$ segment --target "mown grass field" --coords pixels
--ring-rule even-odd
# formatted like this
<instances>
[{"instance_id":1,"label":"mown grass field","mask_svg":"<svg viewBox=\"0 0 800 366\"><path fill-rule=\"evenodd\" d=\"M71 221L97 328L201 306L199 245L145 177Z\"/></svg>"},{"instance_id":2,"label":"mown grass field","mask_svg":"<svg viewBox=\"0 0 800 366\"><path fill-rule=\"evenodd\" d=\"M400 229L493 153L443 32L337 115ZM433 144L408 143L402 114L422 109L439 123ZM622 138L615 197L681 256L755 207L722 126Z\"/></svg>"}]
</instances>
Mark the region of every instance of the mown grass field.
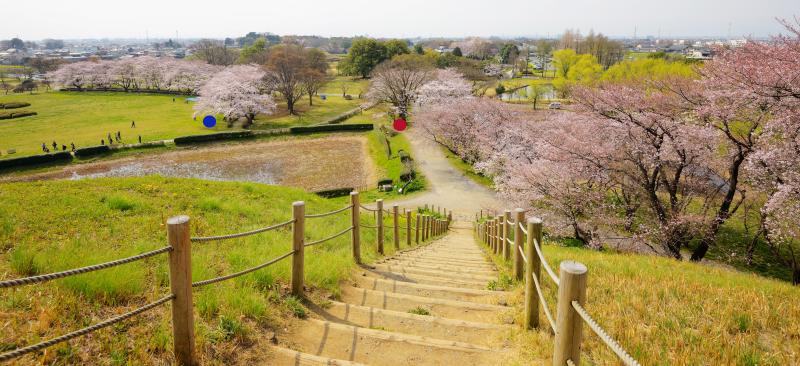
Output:
<instances>
[{"instance_id":1,"label":"mown grass field","mask_svg":"<svg viewBox=\"0 0 800 366\"><path fill-rule=\"evenodd\" d=\"M28 155L41 153L41 143L49 145L54 141L68 146L74 142L77 147L99 145L102 139L107 141L107 134L120 131L125 143L136 143L140 134L143 141L167 139L182 135L199 134L228 130L222 123L214 129L206 129L201 122L192 120L192 104L184 104L184 97L176 97L175 103L172 96L110 93L46 92L42 93L0 96L0 102L29 102L32 106L25 108L39 113L35 116L0 121L0 148L3 152L3 157L10 157L5 153L10 147L17 150L16 156ZM131 128L131 120L136 121L136 128Z\"/></svg>"},{"instance_id":2,"label":"mown grass field","mask_svg":"<svg viewBox=\"0 0 800 366\"><path fill-rule=\"evenodd\" d=\"M546 238L543 252L548 261L557 272L560 261L572 260L584 263L589 269L586 308L608 333L616 339L643 365L794 365L800 357L800 290L787 283L722 268L677 261L667 258L595 251L561 246L559 241ZM524 353L519 366L552 356L553 336L543 330L517 333L517 343ZM608 365L619 364L616 357L588 327L584 327L583 363L591 365ZM549 279L544 279L545 295L551 310L555 312L556 288ZM522 283L513 287L518 301L522 301ZM508 270L511 264L495 257L500 266ZM547 319L541 314L542 327L546 327ZM498 283L511 282L507 275ZM542 268L542 278L548 277ZM521 312L516 320L522 322Z\"/></svg>"},{"instance_id":3,"label":"mown grass field","mask_svg":"<svg viewBox=\"0 0 800 366\"><path fill-rule=\"evenodd\" d=\"M247 183L215 182L192 179L144 177L0 184L0 278L7 279L52 272L107 261L166 246L165 220L174 215L185 214L191 216L192 236L226 234L258 228L291 219L291 202L304 199L309 214L331 211L344 205L339 201L324 199L297 189ZM45 283L3 290L0 300L0 350L4 351L54 337L133 309L167 294L169 280L167 258L162 255L131 264ZM195 290L194 297L198 352L204 365L222 365L244 360L256 362L264 353L270 332L280 332L287 317L303 315L304 309L299 301L285 296L290 270L289 261L282 261L275 265L235 279ZM166 364L172 362L169 306L164 306L123 323L21 359L18 364ZM286 229L228 241L197 243L193 244L193 281L207 279L257 265L288 251L291 245L291 229ZM306 250L306 283L311 297L336 296L340 280L348 277L353 266L349 234ZM349 226L349 216L343 214L307 220L307 240L322 239ZM375 231L362 228L362 255L368 263L378 257L375 251ZM363 223L374 225L372 216L362 215ZM393 252L392 245L386 245L387 255ZM389 229L385 241L391 243Z\"/></svg>"},{"instance_id":4,"label":"mown grass field","mask_svg":"<svg viewBox=\"0 0 800 366\"><path fill-rule=\"evenodd\" d=\"M357 107L367 101L360 99L347 100L338 95L328 95L324 101L318 96L313 96L313 105L309 105L307 95L295 104L296 115L289 115L285 102L277 100L277 109L273 115L257 117L254 123L254 129L269 129L316 124L321 123L338 116Z\"/></svg>"}]
</instances>

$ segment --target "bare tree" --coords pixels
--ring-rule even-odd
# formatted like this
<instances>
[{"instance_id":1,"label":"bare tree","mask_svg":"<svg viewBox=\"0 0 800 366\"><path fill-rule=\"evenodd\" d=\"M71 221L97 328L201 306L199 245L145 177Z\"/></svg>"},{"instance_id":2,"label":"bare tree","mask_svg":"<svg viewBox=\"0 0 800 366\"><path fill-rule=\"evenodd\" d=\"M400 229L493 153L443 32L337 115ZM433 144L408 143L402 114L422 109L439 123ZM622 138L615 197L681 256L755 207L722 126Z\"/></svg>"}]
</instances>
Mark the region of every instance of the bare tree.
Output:
<instances>
[{"instance_id":1,"label":"bare tree","mask_svg":"<svg viewBox=\"0 0 800 366\"><path fill-rule=\"evenodd\" d=\"M304 95L308 93L315 93L322 85L326 79L328 65L322 52L315 49L306 49L298 45L281 45L271 48L266 64L267 74L265 78L270 88L280 93L286 101L289 114L296 114L295 107L296 102Z\"/></svg>"},{"instance_id":2,"label":"bare tree","mask_svg":"<svg viewBox=\"0 0 800 366\"><path fill-rule=\"evenodd\" d=\"M213 65L221 65L225 66L234 64L238 58L238 54L233 50L228 48L222 43L218 41L206 39L202 39L192 46L194 50L194 57Z\"/></svg>"},{"instance_id":3,"label":"bare tree","mask_svg":"<svg viewBox=\"0 0 800 366\"><path fill-rule=\"evenodd\" d=\"M416 99L418 89L433 78L433 69L431 65L420 58L410 55L396 58L378 65L372 74L373 82L367 96L374 101L389 102L394 106L401 117L406 118L409 107Z\"/></svg>"}]
</instances>

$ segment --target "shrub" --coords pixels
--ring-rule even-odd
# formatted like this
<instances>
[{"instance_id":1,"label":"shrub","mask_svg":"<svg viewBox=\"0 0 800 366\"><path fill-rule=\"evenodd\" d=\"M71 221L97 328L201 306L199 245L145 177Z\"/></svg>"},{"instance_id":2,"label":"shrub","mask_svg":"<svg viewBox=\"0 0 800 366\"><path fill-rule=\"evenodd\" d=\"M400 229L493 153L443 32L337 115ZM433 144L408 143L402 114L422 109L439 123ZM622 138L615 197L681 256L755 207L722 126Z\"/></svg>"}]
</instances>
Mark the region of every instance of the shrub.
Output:
<instances>
[{"instance_id":1,"label":"shrub","mask_svg":"<svg viewBox=\"0 0 800 366\"><path fill-rule=\"evenodd\" d=\"M24 102L9 102L7 103L0 103L0 109L14 109L18 108L27 107L31 105L30 103Z\"/></svg>"},{"instance_id":2,"label":"shrub","mask_svg":"<svg viewBox=\"0 0 800 366\"><path fill-rule=\"evenodd\" d=\"M383 178L378 181L378 185L384 185L388 184L389 185L393 184L393 180L390 178Z\"/></svg>"},{"instance_id":3,"label":"shrub","mask_svg":"<svg viewBox=\"0 0 800 366\"><path fill-rule=\"evenodd\" d=\"M252 138L254 135L252 131L234 131L230 132L225 132L200 135L194 135L177 137L174 140L175 145L209 142L215 141L230 140Z\"/></svg>"},{"instance_id":4,"label":"shrub","mask_svg":"<svg viewBox=\"0 0 800 366\"><path fill-rule=\"evenodd\" d=\"M75 150L75 156L80 158L84 158L109 153L111 149L108 145L100 145L96 146L93 146L81 148Z\"/></svg>"},{"instance_id":5,"label":"shrub","mask_svg":"<svg viewBox=\"0 0 800 366\"><path fill-rule=\"evenodd\" d=\"M411 180L415 178L416 176L415 169L414 171L413 167L408 166L405 166L402 171L400 177L401 181L405 181L406 182Z\"/></svg>"},{"instance_id":6,"label":"shrub","mask_svg":"<svg viewBox=\"0 0 800 366\"><path fill-rule=\"evenodd\" d=\"M401 162L406 163L412 161L410 154L403 150L399 150L401 151L398 151L398 155L401 161Z\"/></svg>"},{"instance_id":7,"label":"shrub","mask_svg":"<svg viewBox=\"0 0 800 366\"><path fill-rule=\"evenodd\" d=\"M308 126L294 127L290 128L290 133L295 134L326 132L349 131L366 131L373 130L374 127L373 124L345 124L343 125L326 125Z\"/></svg>"},{"instance_id":8,"label":"shrub","mask_svg":"<svg viewBox=\"0 0 800 366\"><path fill-rule=\"evenodd\" d=\"M30 166L49 163L68 161L72 159L72 155L66 151L62 151L49 154L44 154L0 160L0 169L5 169Z\"/></svg>"},{"instance_id":9,"label":"shrub","mask_svg":"<svg viewBox=\"0 0 800 366\"><path fill-rule=\"evenodd\" d=\"M418 307L417 307L408 311L409 313L419 315L431 315L430 311L420 306Z\"/></svg>"},{"instance_id":10,"label":"shrub","mask_svg":"<svg viewBox=\"0 0 800 366\"><path fill-rule=\"evenodd\" d=\"M322 197L327 198L333 198L337 197L348 196L355 188L349 187L347 188L339 188L319 191L314 193Z\"/></svg>"}]
</instances>

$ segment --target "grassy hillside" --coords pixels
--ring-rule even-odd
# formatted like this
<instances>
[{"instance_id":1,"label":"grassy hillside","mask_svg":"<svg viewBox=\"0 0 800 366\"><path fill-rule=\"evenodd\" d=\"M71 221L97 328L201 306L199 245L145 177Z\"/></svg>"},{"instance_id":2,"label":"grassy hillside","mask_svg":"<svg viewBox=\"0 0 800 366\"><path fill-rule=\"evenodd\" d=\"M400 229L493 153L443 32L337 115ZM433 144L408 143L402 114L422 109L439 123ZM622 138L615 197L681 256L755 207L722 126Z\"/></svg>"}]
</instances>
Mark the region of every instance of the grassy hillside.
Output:
<instances>
[{"instance_id":1,"label":"grassy hillside","mask_svg":"<svg viewBox=\"0 0 800 366\"><path fill-rule=\"evenodd\" d=\"M562 260L575 260L587 265L589 272L587 308L601 325L644 365L783 365L796 363L800 356L800 289L783 282L727 269L677 261L666 258L602 252L559 246L557 242L545 240L544 254L555 271ZM523 360L536 360L552 356L552 337L548 332L534 331L519 334L518 342L525 353ZM615 356L587 326L584 330L584 362L591 365L617 364ZM550 280L545 279L546 295L551 311L555 311L556 290ZM521 301L521 285L517 284L516 290ZM510 265L498 260L506 269ZM547 322L542 314L542 325ZM522 322L522 313L517 319Z\"/></svg>"},{"instance_id":2,"label":"grassy hillside","mask_svg":"<svg viewBox=\"0 0 800 366\"><path fill-rule=\"evenodd\" d=\"M146 177L0 184L0 278L6 279L45 273L92 264L136 254L166 245L165 222L172 215L185 214L191 217L192 236L234 233L289 220L291 213L291 202L305 200L308 213L328 212L343 205L294 189L256 184ZM0 334L0 352L63 334L150 302L168 293L169 276L166 256L162 255L135 263L46 283L2 290L0 308L3 330ZM275 265L235 279L195 290L195 308L198 351L204 364L227 364L230 360L257 359L268 334L282 325L286 317L304 312L298 301L284 297L290 270L289 261L282 261ZM114 364L164 364L171 360L171 329L168 305L121 324L71 342L52 347L42 354L21 359L20 364L85 364L89 363ZM228 241L193 244L193 280L202 280L254 266L288 251L291 244L291 230L281 230ZM336 295L340 280L349 275L352 265L348 234L306 250L306 281L311 290L309 296ZM324 238L349 226L349 217L343 213L328 217L307 219L308 240ZM368 260L376 259L374 230L362 229L362 255ZM373 224L371 217L363 216L364 223ZM386 245L387 255L393 251L391 245Z\"/></svg>"}]
</instances>

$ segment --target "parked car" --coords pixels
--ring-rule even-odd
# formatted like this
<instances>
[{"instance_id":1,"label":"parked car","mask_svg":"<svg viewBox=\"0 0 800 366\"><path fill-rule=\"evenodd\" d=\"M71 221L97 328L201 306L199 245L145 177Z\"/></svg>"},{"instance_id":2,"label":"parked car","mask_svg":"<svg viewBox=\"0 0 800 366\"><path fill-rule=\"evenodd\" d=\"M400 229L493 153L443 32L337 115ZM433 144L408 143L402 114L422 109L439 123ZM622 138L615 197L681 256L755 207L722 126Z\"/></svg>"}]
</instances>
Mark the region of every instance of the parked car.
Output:
<instances>
[{"instance_id":1,"label":"parked car","mask_svg":"<svg viewBox=\"0 0 800 366\"><path fill-rule=\"evenodd\" d=\"M548 107L550 109L560 109L562 108L562 104L559 102L551 102Z\"/></svg>"}]
</instances>

